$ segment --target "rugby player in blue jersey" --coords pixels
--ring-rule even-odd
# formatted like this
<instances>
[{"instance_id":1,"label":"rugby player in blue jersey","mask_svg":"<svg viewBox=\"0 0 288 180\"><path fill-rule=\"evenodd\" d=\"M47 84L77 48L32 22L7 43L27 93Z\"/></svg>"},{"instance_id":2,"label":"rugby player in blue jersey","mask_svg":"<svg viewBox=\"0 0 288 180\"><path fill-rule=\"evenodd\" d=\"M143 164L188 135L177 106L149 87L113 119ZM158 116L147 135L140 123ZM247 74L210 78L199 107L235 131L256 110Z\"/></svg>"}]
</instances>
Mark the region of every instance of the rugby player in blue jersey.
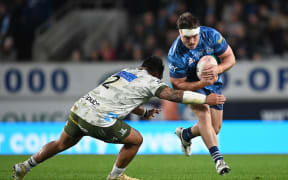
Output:
<instances>
[{"instance_id":1,"label":"rugby player in blue jersey","mask_svg":"<svg viewBox=\"0 0 288 180\"><path fill-rule=\"evenodd\" d=\"M222 81L221 74L231 68L236 63L234 54L231 48L226 41L218 31L210 27L200 26L199 20L189 12L182 13L177 21L177 26L180 35L177 38L173 43L168 54L168 62L170 75L170 79L174 89L187 90L195 91L205 95L212 93L221 94ZM201 136L213 159L216 165L216 170L218 174L223 175L229 172L230 168L225 162L218 148L217 134L219 133L222 124L223 116L223 105L210 105L205 104L195 105L189 105L199 121L191 127L185 128L180 127L176 128L176 134L181 141L181 147L186 156L191 156L191 139L198 136ZM203 72L200 80L196 74L196 66L201 57L206 55L214 55L218 62L218 65L212 65L207 67Z\"/></svg>"}]
</instances>

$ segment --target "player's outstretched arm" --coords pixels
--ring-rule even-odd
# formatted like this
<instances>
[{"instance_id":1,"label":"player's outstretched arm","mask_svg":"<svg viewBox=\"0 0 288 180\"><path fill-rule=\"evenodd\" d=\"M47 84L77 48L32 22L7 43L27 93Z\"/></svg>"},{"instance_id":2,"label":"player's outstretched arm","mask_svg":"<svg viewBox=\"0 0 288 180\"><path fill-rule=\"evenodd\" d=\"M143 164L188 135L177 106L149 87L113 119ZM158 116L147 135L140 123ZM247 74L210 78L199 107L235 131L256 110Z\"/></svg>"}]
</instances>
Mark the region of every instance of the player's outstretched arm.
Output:
<instances>
[{"instance_id":1,"label":"player's outstretched arm","mask_svg":"<svg viewBox=\"0 0 288 180\"><path fill-rule=\"evenodd\" d=\"M216 94L212 93L213 94L208 94L210 95L206 96L206 102L207 104L212 105L224 104L226 100L225 96L223 95Z\"/></svg>"},{"instance_id":2,"label":"player's outstretched arm","mask_svg":"<svg viewBox=\"0 0 288 180\"><path fill-rule=\"evenodd\" d=\"M207 97L204 95L196 92L179 90L174 90L168 87L164 89L163 89L161 93L159 94L159 98L175 102L189 104L204 104L206 103L210 105L223 104L224 104L225 100L226 100L224 96L223 95L213 94L208 95Z\"/></svg>"}]
</instances>

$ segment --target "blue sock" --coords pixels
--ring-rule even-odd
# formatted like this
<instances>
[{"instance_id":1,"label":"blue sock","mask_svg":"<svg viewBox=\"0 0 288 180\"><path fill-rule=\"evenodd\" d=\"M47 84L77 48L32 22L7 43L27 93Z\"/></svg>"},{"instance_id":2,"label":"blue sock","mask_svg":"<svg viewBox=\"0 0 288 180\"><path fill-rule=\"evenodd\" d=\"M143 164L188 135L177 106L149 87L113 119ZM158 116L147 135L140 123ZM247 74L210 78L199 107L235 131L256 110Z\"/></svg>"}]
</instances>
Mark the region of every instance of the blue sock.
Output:
<instances>
[{"instance_id":1,"label":"blue sock","mask_svg":"<svg viewBox=\"0 0 288 180\"><path fill-rule=\"evenodd\" d=\"M186 141L190 142L190 141L194 136L192 134L191 127L184 129L182 135L183 139Z\"/></svg>"},{"instance_id":2,"label":"blue sock","mask_svg":"<svg viewBox=\"0 0 288 180\"><path fill-rule=\"evenodd\" d=\"M212 157L214 161L215 164L218 160L223 160L223 156L221 155L217 146L214 146L209 149L210 154Z\"/></svg>"}]
</instances>

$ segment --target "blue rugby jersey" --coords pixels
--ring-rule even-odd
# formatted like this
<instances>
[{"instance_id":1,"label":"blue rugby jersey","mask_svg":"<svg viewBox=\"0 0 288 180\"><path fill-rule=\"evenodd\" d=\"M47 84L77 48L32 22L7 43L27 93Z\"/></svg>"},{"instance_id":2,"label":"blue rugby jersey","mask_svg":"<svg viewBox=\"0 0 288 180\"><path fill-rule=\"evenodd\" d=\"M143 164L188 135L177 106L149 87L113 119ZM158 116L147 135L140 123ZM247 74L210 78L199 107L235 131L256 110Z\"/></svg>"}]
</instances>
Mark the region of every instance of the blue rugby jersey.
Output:
<instances>
[{"instance_id":1,"label":"blue rugby jersey","mask_svg":"<svg viewBox=\"0 0 288 180\"><path fill-rule=\"evenodd\" d=\"M180 34L177 38L173 43L169 51L168 56L168 62L170 77L176 78L180 78L187 77L187 81L191 82L192 81L199 81L199 80L196 74L196 66L201 57L207 55L214 55L215 57L219 56L225 52L228 46L227 42L221 34L216 30L210 27L200 26L200 39L199 43L195 49L189 49L185 47L180 38ZM204 88L213 91L221 88L223 82L220 73L219 75L218 81L212 85L211 85ZM220 63L220 59L217 57L218 64Z\"/></svg>"}]
</instances>

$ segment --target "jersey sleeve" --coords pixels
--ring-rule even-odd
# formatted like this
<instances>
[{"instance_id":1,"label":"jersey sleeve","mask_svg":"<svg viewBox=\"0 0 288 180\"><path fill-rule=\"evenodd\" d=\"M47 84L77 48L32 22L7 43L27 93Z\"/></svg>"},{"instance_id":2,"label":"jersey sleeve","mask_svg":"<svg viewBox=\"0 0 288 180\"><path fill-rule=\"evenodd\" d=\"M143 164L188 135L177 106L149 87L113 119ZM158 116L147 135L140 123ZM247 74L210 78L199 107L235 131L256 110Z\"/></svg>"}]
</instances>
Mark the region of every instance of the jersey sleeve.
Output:
<instances>
[{"instance_id":1,"label":"jersey sleeve","mask_svg":"<svg viewBox=\"0 0 288 180\"><path fill-rule=\"evenodd\" d=\"M151 78L148 84L149 91L151 92L152 96L156 96L158 97L161 92L164 88L168 87L168 85L162 81L156 78Z\"/></svg>"},{"instance_id":2,"label":"jersey sleeve","mask_svg":"<svg viewBox=\"0 0 288 180\"><path fill-rule=\"evenodd\" d=\"M168 64L170 77L175 78L181 78L186 77L187 70L188 66L186 66L182 59L176 56L177 55L172 55L168 54Z\"/></svg>"},{"instance_id":3,"label":"jersey sleeve","mask_svg":"<svg viewBox=\"0 0 288 180\"><path fill-rule=\"evenodd\" d=\"M213 46L215 51L215 55L218 56L222 55L226 50L228 46L228 45L225 39L217 30L213 29L211 35L212 33L213 39L212 37L213 41Z\"/></svg>"}]
</instances>

